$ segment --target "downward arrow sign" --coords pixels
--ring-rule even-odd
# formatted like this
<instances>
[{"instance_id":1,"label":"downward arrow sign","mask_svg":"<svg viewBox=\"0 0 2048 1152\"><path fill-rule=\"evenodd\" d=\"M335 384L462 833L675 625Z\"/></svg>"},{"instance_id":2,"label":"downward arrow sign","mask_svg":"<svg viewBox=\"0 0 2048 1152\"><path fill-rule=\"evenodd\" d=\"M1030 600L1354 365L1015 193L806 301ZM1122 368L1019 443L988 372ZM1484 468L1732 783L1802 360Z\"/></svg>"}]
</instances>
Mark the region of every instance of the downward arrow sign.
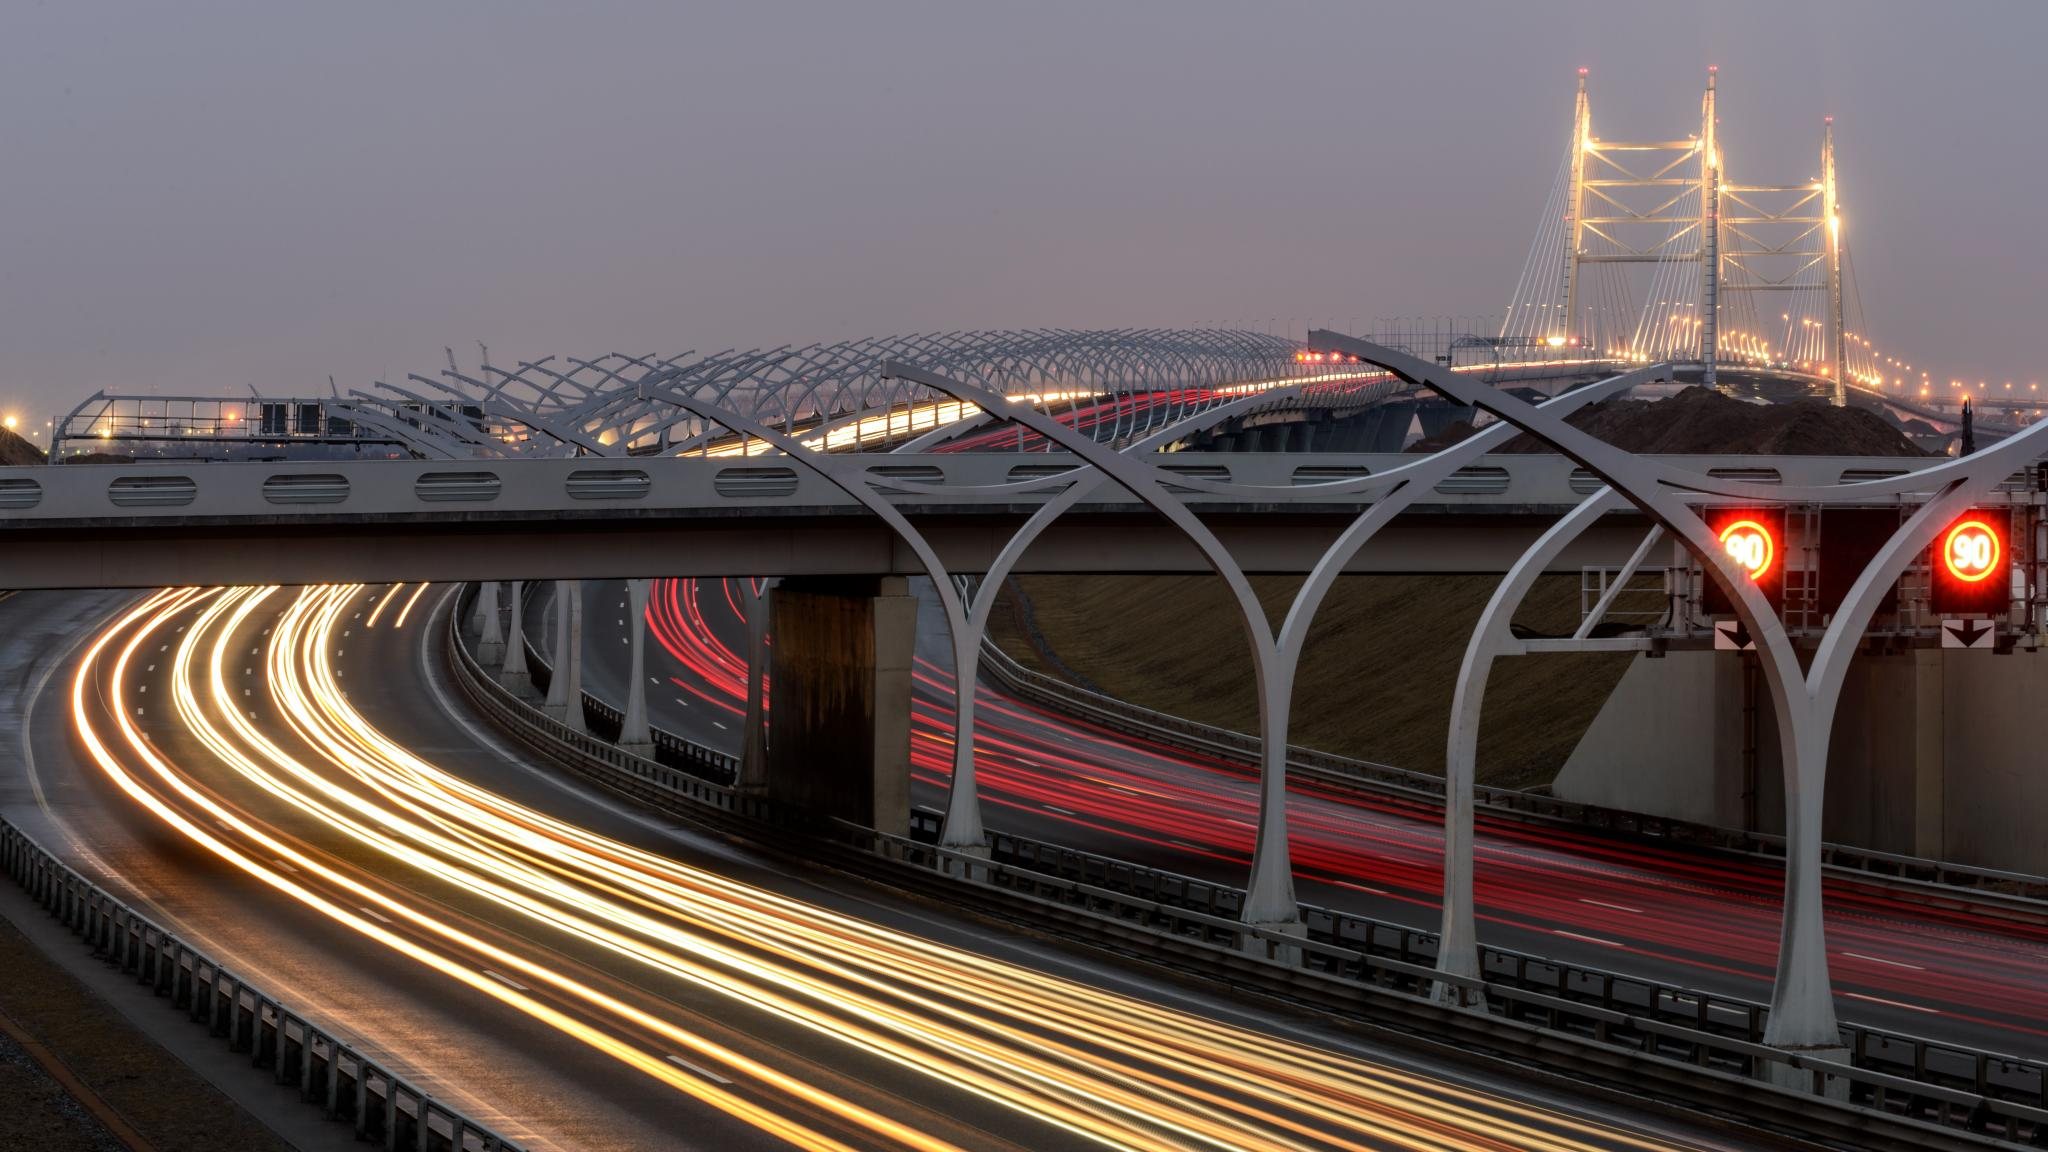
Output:
<instances>
[{"instance_id":1,"label":"downward arrow sign","mask_svg":"<svg viewBox=\"0 0 2048 1152\"><path fill-rule=\"evenodd\" d=\"M1943 624L1944 634L1944 647L1973 648L1986 645L1980 645L1980 641L1985 639L1993 630L1993 625L1987 621L1971 620L1951 621L1945 620Z\"/></svg>"}]
</instances>

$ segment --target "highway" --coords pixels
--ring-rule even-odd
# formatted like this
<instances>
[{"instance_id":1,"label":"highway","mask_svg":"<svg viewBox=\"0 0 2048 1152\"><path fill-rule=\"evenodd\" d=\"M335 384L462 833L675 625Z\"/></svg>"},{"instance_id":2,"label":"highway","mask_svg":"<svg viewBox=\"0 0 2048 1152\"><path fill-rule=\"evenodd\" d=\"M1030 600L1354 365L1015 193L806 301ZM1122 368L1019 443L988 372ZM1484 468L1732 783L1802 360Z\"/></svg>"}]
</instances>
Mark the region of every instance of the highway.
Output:
<instances>
[{"instance_id":1,"label":"highway","mask_svg":"<svg viewBox=\"0 0 2048 1152\"><path fill-rule=\"evenodd\" d=\"M1491 818L1480 814L1476 854L1482 939L1488 944L1767 1002L1776 958L1782 872L1773 864ZM1114 733L1007 697L985 681L978 689L980 783L989 827L1241 886L1248 872L1258 797L1248 767ZM1827 890L1831 970L1843 1019L2020 1056L2048 1057L2048 930L1891 900L1880 888L1832 877ZM1298 892L1302 900L1434 931L1440 904L1441 814L1437 805L1333 791L1298 782L1291 789L1290 816ZM655 724L713 747L737 750L744 677L744 631L736 582L660 581L652 598L649 705ZM914 803L941 808L951 763L952 681L942 613L927 595L922 616L913 751ZM623 584L588 585L586 687L606 700L623 699Z\"/></svg>"},{"instance_id":2,"label":"highway","mask_svg":"<svg viewBox=\"0 0 2048 1152\"><path fill-rule=\"evenodd\" d=\"M31 834L274 991L357 1036L479 1119L540 1147L1062 1148L1113 1147L1711 1148L1727 1145L1641 1116L1561 1102L1375 1052L1315 1023L1172 988L773 861L629 809L538 767L456 707L437 655L446 589L186 589L147 597L33 592L0 605L10 659L0 685L12 705L0 806Z\"/></svg>"}]
</instances>

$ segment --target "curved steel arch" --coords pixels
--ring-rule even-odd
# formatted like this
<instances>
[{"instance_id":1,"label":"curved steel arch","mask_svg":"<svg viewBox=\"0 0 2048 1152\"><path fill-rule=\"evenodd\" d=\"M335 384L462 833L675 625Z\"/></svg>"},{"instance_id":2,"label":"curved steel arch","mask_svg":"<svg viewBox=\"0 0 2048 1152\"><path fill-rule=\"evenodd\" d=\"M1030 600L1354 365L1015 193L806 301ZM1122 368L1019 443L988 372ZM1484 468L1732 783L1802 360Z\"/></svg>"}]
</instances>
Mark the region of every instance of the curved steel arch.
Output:
<instances>
[{"instance_id":1,"label":"curved steel arch","mask_svg":"<svg viewBox=\"0 0 2048 1152\"><path fill-rule=\"evenodd\" d=\"M1760 661L1779 720L1786 798L1786 887L1779 957L1765 1042L1782 1047L1834 1049L1840 1044L1825 950L1820 861L1822 798L1833 716L1856 646L1887 589L1956 516L1997 487L2016 467L2048 446L2039 436L2046 424L2037 424L1977 454L1889 482L1750 492L1755 486L1719 484L1615 448L1516 398L1479 382L1462 380L1414 357L1333 332L1312 331L1310 346L1344 351L1462 403L1481 408L1546 442L1593 473L1672 534L1727 591L1738 617L1757 639ZM1825 630L1810 667L1803 669L1782 624L1759 590L1733 564L1686 495L1733 495L1773 503L1796 500L1859 502L1885 490L1926 492L1926 498L1865 567Z\"/></svg>"}]
</instances>

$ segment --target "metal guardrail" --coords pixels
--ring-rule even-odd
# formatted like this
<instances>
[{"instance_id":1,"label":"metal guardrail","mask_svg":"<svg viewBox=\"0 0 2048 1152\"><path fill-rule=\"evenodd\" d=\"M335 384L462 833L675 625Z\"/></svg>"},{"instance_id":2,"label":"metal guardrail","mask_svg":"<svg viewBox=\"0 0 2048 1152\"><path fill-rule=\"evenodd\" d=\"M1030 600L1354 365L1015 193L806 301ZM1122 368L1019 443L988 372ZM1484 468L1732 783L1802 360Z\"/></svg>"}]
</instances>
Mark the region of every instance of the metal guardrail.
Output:
<instances>
[{"instance_id":1,"label":"metal guardrail","mask_svg":"<svg viewBox=\"0 0 2048 1152\"><path fill-rule=\"evenodd\" d=\"M994 833L986 856L938 848L936 813L916 811L911 838L805 816L754 795L681 774L563 725L502 687L478 665L461 639L459 610L450 617L449 658L466 696L501 726L535 748L611 788L676 814L757 837L800 831L853 853L1081 918L1092 933L1135 931L1149 944L1236 980L1247 976L1232 966L1254 959L1253 979L1298 994L1305 979L1326 989L1317 1004L1343 1013L1406 1023L1420 1032L1479 1028L1495 1051L1512 1040L1533 1054L1564 1037L1702 1075L1710 1072L1750 1090L1783 1092L1762 1084L1773 1064L1806 1081L1815 1096L1846 1092L1851 1110L1883 1119L2048 1146L2048 1066L1865 1027L1844 1027L1849 1064L1762 1045L1767 1006L1488 947L1479 979L1448 977L1436 972L1434 934L1304 905L1305 935L1267 929L1238 921L1242 890L1021 837ZM1450 1010L1435 997L1453 987L1475 1007ZM1794 1118L1815 1102L1794 1093Z\"/></svg>"},{"instance_id":2,"label":"metal guardrail","mask_svg":"<svg viewBox=\"0 0 2048 1152\"><path fill-rule=\"evenodd\" d=\"M983 640L982 668L1014 695L1127 734L1158 740L1221 758L1256 764L1260 751L1259 737L1152 710L1079 686L1023 666L991 640ZM1528 791L1475 785L1475 799L1482 809L1509 817L1777 860L1784 856L1783 837L1569 801ZM1954 891L1942 894L1956 899L1992 902L1998 909L2048 921L2048 877L1970 866L1830 843L1821 848L1825 867L1853 877ZM1288 759L1290 771L1328 787L1360 790L1441 804L1443 784L1441 777L1290 745Z\"/></svg>"},{"instance_id":3,"label":"metal guardrail","mask_svg":"<svg viewBox=\"0 0 2048 1152\"><path fill-rule=\"evenodd\" d=\"M519 1146L482 1124L440 1102L322 1026L234 973L230 968L132 908L55 857L5 818L0 816L0 865L30 896L113 967L130 975L237 1052L249 1053L253 1066L270 1070L277 1084L296 1084L302 1101L319 1106L327 1118L352 1124L356 1139L419 1152L519 1152Z\"/></svg>"}]
</instances>

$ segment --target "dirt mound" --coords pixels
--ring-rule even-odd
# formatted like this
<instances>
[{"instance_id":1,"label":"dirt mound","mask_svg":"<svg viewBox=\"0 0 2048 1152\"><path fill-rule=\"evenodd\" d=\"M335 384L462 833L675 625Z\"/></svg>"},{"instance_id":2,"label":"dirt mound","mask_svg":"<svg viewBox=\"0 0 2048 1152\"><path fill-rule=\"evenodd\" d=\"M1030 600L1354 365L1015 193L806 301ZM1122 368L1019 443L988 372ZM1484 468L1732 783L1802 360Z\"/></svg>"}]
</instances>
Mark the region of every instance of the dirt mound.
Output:
<instances>
[{"instance_id":1,"label":"dirt mound","mask_svg":"<svg viewBox=\"0 0 2048 1152\"><path fill-rule=\"evenodd\" d=\"M1594 404L1567 417L1568 423L1610 444L1632 452L1662 454L1737 454L1911 457L1929 455L1878 414L1856 407L1837 408L1817 399L1754 405L1696 385L1660 401L1617 399ZM1409 452L1432 452L1472 435L1472 425L1461 422L1411 446ZM1505 453L1543 453L1551 449L1533 437L1521 434L1497 451Z\"/></svg>"},{"instance_id":2,"label":"dirt mound","mask_svg":"<svg viewBox=\"0 0 2048 1152\"><path fill-rule=\"evenodd\" d=\"M44 453L26 440L9 430L0 427L0 466L16 466L41 464L45 462Z\"/></svg>"}]
</instances>

